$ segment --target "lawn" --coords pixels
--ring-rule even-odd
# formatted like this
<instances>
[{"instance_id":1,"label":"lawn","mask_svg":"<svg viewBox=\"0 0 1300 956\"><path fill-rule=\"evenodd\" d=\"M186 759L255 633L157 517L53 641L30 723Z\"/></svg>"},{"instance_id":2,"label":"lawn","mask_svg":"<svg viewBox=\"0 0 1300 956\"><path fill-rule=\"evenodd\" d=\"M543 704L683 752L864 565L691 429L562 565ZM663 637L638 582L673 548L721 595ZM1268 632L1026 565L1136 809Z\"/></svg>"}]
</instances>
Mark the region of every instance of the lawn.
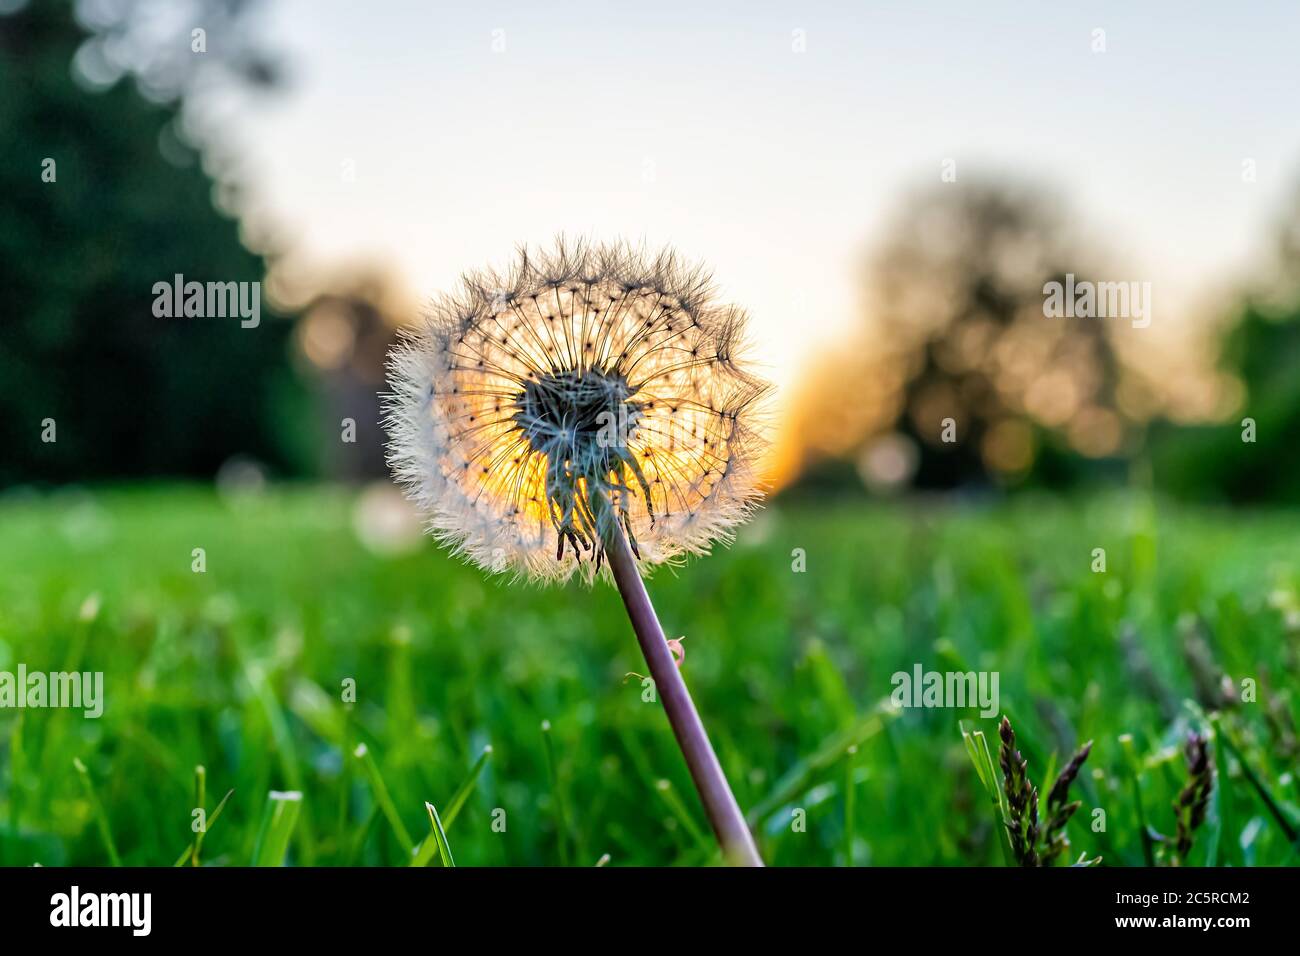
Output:
<instances>
[{"instance_id":1,"label":"lawn","mask_svg":"<svg viewBox=\"0 0 1300 956\"><path fill-rule=\"evenodd\" d=\"M367 548L355 533L355 491L285 487L230 500L198 486L9 494L0 500L0 671L103 671L104 711L97 720L68 709L0 709L0 863L168 865L191 861L197 806L209 817L199 856L202 864L391 865L440 860L425 801L437 807L457 865L705 864L717 861L712 839L659 704L642 692L643 665L617 595L610 586L541 589L489 578L427 544L395 557ZM993 671L1033 779L1042 791L1079 742L1096 741L1072 792L1083 804L1069 825L1072 859L1085 852L1115 866L1165 859L1166 847L1142 829L1173 833L1172 802L1187 778L1181 745L1188 728L1208 730L1218 781L1187 863L1294 865L1297 810L1295 699L1300 623L1300 514L1193 510L1138 495L1070 500L1024 497L1008 503L774 504L749 525L733 548L652 577L650 587L669 635L686 635L684 673L768 863L783 865L1003 864L1003 841L958 724L997 740L997 721L968 708L891 708L892 674L913 669Z\"/></svg>"}]
</instances>

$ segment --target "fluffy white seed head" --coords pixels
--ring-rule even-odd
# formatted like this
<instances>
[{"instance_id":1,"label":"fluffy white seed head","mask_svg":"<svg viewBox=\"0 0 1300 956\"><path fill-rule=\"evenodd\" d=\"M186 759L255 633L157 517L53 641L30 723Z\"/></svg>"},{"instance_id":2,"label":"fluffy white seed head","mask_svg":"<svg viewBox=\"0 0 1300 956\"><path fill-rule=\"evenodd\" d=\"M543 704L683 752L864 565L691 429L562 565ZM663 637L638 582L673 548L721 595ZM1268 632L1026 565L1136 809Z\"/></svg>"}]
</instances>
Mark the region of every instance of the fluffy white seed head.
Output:
<instances>
[{"instance_id":1,"label":"fluffy white seed head","mask_svg":"<svg viewBox=\"0 0 1300 956\"><path fill-rule=\"evenodd\" d=\"M564 580L576 572L589 582L602 569L603 541L617 522L632 543L642 569L691 553L706 553L713 540L726 540L760 497L756 465L764 447L757 416L768 385L740 367L745 313L714 302L709 276L667 250L651 255L623 244L594 245L561 241L541 256L522 248L512 269L467 274L460 294L435 301L418 330L408 332L390 356L387 413L390 464L440 541L490 571L520 574L541 581Z\"/></svg>"}]
</instances>

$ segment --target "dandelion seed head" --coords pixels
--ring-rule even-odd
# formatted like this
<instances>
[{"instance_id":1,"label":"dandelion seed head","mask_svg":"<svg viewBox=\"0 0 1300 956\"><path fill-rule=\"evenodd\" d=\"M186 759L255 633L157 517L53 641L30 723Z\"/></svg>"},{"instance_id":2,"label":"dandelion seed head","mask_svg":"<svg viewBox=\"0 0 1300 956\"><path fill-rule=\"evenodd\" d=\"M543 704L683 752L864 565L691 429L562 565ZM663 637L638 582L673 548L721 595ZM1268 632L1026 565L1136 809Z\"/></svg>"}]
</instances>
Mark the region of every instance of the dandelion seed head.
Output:
<instances>
[{"instance_id":1,"label":"dandelion seed head","mask_svg":"<svg viewBox=\"0 0 1300 956\"><path fill-rule=\"evenodd\" d=\"M560 240L542 255L522 248L510 270L468 273L458 294L434 301L421 326L407 334L390 356L387 413L390 464L439 541L488 570L555 582L577 574L589 582L601 571L603 539L616 522L632 543L641 569L708 550L714 540L727 540L760 498L756 465L764 445L760 406L769 386L743 369L745 315L740 309L715 303L710 278L701 268L686 265L669 249L653 255L624 244L598 245Z\"/></svg>"}]
</instances>

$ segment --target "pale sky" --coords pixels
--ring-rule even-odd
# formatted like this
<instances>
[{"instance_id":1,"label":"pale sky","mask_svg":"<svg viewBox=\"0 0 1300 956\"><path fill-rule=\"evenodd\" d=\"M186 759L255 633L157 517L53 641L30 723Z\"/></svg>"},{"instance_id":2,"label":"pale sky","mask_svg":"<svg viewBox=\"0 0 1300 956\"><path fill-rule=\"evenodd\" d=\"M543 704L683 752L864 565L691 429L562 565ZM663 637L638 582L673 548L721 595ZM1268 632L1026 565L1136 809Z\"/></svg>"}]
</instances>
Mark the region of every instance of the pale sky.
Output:
<instances>
[{"instance_id":1,"label":"pale sky","mask_svg":"<svg viewBox=\"0 0 1300 956\"><path fill-rule=\"evenodd\" d=\"M556 233L665 242L711 265L727 298L750 309L759 358L781 385L857 318L860 265L903 188L938 179L944 158L956 159L958 177L986 172L1020 174L1056 188L1112 254L1155 287L1155 325L1178 323L1202 294L1250 267L1265 244L1277 207L1300 176L1300 3L712 3L539 3L320 2L268 0L267 43L287 61L289 87L217 122L223 142L239 151L257 208L289 236L298 260L328 270L357 259L386 264L420 297L448 288L464 268L508 262L516 242L545 243ZM1246 159L1254 160L1257 182L1242 182ZM1094 29L1104 29L1105 52L1093 52Z\"/></svg>"}]
</instances>

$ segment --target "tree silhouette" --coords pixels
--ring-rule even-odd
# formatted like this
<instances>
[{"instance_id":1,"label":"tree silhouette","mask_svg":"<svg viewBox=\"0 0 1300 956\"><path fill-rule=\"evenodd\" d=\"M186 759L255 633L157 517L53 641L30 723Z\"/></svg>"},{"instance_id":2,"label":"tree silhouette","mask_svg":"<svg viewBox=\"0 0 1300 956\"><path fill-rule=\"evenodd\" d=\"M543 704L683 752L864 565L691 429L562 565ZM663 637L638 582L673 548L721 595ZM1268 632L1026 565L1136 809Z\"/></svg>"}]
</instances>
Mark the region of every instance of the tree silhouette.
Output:
<instances>
[{"instance_id":1,"label":"tree silhouette","mask_svg":"<svg viewBox=\"0 0 1300 956\"><path fill-rule=\"evenodd\" d=\"M915 484L924 487L953 487L988 476L1023 477L1046 452L1103 457L1119 450L1127 428L1113 401L1119 371L1105 320L1049 318L1044 315L1044 285L1072 273L1080 280L1092 274L1092 258L1068 230L1063 216L1047 196L1033 188L992 181L941 185L911 193L899 209L885 240L864 268L866 322L859 342L829 358L814 394L805 398L796 427L812 437L812 449L834 454L855 453L886 432L915 448Z\"/></svg>"},{"instance_id":2,"label":"tree silhouette","mask_svg":"<svg viewBox=\"0 0 1300 956\"><path fill-rule=\"evenodd\" d=\"M181 273L190 281L254 282L262 279L263 261L240 245L237 224L213 210L213 181L202 171L196 152L178 131L179 98L201 69L245 70L260 84L270 76L253 53L242 52L236 29L211 40L225 51L206 61L191 53L190 31L177 31L183 55L168 55L165 70L147 57L112 78L101 61L103 35L87 34L74 22L70 3L38 3L0 18L0 115L8 146L0 172L0 288L3 292L3 347L0 351L0 484L166 474L210 476L229 455L246 452L285 472L301 471L311 460L292 425L307 398L287 362L288 323L264 315L258 328L241 329L239 319L155 317L153 285ZM204 7L203 22L230 24L245 4L215 3ZM55 423L55 442L42 441L46 420ZM124 20L104 25L105 31L130 29ZM87 72L104 88L88 91Z\"/></svg>"}]
</instances>

